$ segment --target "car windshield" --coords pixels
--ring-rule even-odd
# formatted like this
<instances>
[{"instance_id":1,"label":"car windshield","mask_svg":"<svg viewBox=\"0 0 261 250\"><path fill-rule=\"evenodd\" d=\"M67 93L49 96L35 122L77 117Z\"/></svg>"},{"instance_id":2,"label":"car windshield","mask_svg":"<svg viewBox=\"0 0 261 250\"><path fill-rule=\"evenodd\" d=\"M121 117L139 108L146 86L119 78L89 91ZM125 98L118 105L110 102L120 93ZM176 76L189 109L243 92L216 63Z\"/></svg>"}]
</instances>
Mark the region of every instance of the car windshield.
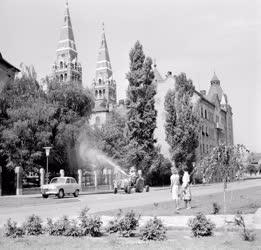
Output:
<instances>
[{"instance_id":1,"label":"car windshield","mask_svg":"<svg viewBox=\"0 0 261 250\"><path fill-rule=\"evenodd\" d=\"M65 183L65 178L53 178L50 183L54 184L55 183Z\"/></svg>"}]
</instances>

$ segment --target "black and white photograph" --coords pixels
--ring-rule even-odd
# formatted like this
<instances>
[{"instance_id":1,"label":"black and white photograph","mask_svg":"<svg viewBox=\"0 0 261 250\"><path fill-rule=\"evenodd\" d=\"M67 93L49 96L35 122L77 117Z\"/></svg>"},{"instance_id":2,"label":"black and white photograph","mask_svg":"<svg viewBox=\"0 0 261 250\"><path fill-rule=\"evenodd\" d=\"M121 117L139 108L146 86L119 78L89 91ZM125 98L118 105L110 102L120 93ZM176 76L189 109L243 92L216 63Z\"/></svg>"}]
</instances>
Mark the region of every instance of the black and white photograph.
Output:
<instances>
[{"instance_id":1,"label":"black and white photograph","mask_svg":"<svg viewBox=\"0 0 261 250\"><path fill-rule=\"evenodd\" d=\"M196 250L261 249L261 6L261 1L252 0L0 0L0 250L63 250L67 249L114 250L161 250L186 249Z\"/></svg>"}]
</instances>

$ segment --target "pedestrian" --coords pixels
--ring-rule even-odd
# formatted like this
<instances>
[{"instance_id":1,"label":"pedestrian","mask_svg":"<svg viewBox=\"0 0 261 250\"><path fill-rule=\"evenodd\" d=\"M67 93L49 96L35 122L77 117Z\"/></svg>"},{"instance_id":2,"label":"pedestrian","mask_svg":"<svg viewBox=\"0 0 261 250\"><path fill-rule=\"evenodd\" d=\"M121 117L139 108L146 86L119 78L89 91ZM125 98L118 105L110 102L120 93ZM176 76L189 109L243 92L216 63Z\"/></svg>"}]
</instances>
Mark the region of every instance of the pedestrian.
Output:
<instances>
[{"instance_id":1,"label":"pedestrian","mask_svg":"<svg viewBox=\"0 0 261 250\"><path fill-rule=\"evenodd\" d=\"M171 187L170 187L172 195L172 199L173 199L175 204L176 212L179 210L179 206L180 190L180 184L179 175L177 170L175 166L174 165L171 169L172 174L170 178L171 183Z\"/></svg>"},{"instance_id":2,"label":"pedestrian","mask_svg":"<svg viewBox=\"0 0 261 250\"><path fill-rule=\"evenodd\" d=\"M184 172L182 179L182 194L185 205L186 210L187 209L191 209L191 198L190 181L190 175L189 175L187 166L185 166L183 170Z\"/></svg>"}]
</instances>

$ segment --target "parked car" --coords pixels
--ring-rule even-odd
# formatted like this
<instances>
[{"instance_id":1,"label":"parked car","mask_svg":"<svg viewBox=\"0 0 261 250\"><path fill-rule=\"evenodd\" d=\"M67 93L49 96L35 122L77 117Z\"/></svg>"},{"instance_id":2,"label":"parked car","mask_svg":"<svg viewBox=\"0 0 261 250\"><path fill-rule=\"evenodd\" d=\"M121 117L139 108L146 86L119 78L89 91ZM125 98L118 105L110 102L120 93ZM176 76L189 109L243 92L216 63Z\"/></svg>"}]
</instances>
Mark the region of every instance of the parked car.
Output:
<instances>
[{"instance_id":1,"label":"parked car","mask_svg":"<svg viewBox=\"0 0 261 250\"><path fill-rule=\"evenodd\" d=\"M79 193L81 189L80 185L77 182L74 178L70 177L54 177L49 184L43 185L41 187L42 198L48 198L50 194L51 195L55 195L59 198L63 198L65 194L72 194L75 196L73 197L78 197Z\"/></svg>"}]
</instances>

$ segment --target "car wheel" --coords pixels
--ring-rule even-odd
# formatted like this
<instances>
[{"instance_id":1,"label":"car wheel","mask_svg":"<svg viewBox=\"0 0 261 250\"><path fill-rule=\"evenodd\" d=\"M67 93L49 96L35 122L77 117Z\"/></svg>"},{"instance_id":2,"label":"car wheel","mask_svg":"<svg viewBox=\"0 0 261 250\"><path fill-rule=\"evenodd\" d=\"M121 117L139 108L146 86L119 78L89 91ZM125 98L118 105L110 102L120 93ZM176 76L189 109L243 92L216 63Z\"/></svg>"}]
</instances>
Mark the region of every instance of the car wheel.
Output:
<instances>
[{"instance_id":1,"label":"car wheel","mask_svg":"<svg viewBox=\"0 0 261 250\"><path fill-rule=\"evenodd\" d=\"M46 199L47 197L48 199L48 194L42 194L42 197Z\"/></svg>"},{"instance_id":2,"label":"car wheel","mask_svg":"<svg viewBox=\"0 0 261 250\"><path fill-rule=\"evenodd\" d=\"M118 190L115 186L114 190L114 194L117 194Z\"/></svg>"},{"instance_id":3,"label":"car wheel","mask_svg":"<svg viewBox=\"0 0 261 250\"><path fill-rule=\"evenodd\" d=\"M79 189L75 190L74 194L73 192L74 197L78 197L79 195L79 190L77 190Z\"/></svg>"},{"instance_id":4,"label":"car wheel","mask_svg":"<svg viewBox=\"0 0 261 250\"><path fill-rule=\"evenodd\" d=\"M60 189L58 194L58 198L63 198L64 196L64 190L62 189Z\"/></svg>"}]
</instances>

